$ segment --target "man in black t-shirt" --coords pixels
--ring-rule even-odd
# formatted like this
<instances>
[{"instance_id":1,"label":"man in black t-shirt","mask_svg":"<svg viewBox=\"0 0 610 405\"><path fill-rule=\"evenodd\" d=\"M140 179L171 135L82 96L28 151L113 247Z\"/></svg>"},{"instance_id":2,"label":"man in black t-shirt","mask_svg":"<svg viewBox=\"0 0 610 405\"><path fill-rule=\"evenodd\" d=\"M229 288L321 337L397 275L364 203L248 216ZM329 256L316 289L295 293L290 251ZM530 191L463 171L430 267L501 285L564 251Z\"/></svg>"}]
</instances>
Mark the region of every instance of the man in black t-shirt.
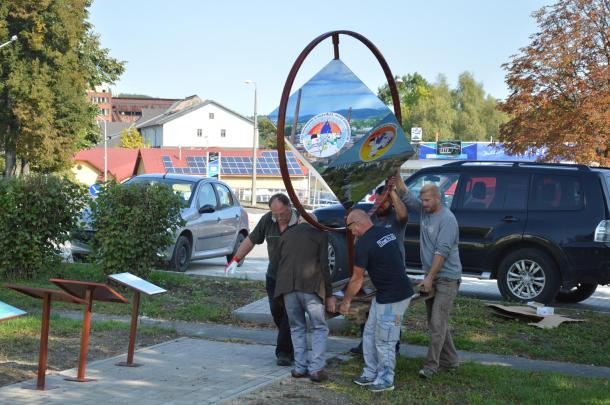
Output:
<instances>
[{"instance_id":1,"label":"man in black t-shirt","mask_svg":"<svg viewBox=\"0 0 610 405\"><path fill-rule=\"evenodd\" d=\"M396 235L390 230L380 227L374 226L369 216L363 210L354 210L348 215L347 224L353 234L359 238L355 245L355 262L353 272L340 308L341 314L347 314L353 297L361 290L365 269L377 291L375 298L373 299L363 334L363 351L365 366L360 377L354 379L353 382L362 386L368 386L372 392L390 391L394 389L395 346L398 339L403 316L410 303L413 292L412 286L405 272L404 260L400 252Z\"/></svg>"}]
</instances>

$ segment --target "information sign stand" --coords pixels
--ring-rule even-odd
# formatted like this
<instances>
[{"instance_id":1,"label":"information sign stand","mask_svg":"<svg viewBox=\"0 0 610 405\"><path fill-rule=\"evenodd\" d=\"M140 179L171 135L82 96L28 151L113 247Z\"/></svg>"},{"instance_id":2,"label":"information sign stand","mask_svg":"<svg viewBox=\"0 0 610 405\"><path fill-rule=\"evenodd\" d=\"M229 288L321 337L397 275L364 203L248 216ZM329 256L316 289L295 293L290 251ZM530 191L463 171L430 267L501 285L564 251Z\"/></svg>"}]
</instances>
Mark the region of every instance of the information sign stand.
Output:
<instances>
[{"instance_id":1,"label":"information sign stand","mask_svg":"<svg viewBox=\"0 0 610 405\"><path fill-rule=\"evenodd\" d=\"M68 377L64 380L78 382L86 382L95 380L85 377L86 365L89 341L92 306L94 300L106 302L126 303L129 301L119 293L106 284L71 280L57 279L53 278L49 280L58 286L68 293L85 301L86 306L84 311L80 350L79 356L78 373L76 377Z\"/></svg>"},{"instance_id":2,"label":"information sign stand","mask_svg":"<svg viewBox=\"0 0 610 405\"><path fill-rule=\"evenodd\" d=\"M140 294L153 295L164 293L168 291L130 273L120 273L107 276L111 279L111 280L128 287L134 290L134 296L132 306L131 323L130 334L127 358L127 362L121 362L117 363L118 366L137 367L143 365L133 362L136 335L139 312Z\"/></svg>"},{"instance_id":3,"label":"information sign stand","mask_svg":"<svg viewBox=\"0 0 610 405\"><path fill-rule=\"evenodd\" d=\"M9 284L4 286L29 296L43 300L43 306L41 328L39 356L37 379L36 385L30 384L22 386L26 389L47 390L57 388L57 386L45 385L45 375L47 366L48 346L49 323L50 317L51 301L61 301L79 304L87 304L84 300L71 295L63 291L43 288L39 288Z\"/></svg>"}]
</instances>

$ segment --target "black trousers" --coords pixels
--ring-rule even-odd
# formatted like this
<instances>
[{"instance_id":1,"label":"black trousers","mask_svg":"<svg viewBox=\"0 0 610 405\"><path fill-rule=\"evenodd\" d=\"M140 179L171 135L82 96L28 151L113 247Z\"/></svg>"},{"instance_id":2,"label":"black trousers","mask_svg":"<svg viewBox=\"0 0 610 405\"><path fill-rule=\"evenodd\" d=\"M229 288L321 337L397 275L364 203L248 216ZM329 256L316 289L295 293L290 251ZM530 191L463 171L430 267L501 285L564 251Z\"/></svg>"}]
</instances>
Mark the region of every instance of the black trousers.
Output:
<instances>
[{"instance_id":1,"label":"black trousers","mask_svg":"<svg viewBox=\"0 0 610 405\"><path fill-rule=\"evenodd\" d=\"M288 317L286 311L285 306L274 299L274 295L276 280L266 275L266 288L271 312L274 322L278 328L278 331L276 347L276 356L284 355L293 358L294 354Z\"/></svg>"}]
</instances>

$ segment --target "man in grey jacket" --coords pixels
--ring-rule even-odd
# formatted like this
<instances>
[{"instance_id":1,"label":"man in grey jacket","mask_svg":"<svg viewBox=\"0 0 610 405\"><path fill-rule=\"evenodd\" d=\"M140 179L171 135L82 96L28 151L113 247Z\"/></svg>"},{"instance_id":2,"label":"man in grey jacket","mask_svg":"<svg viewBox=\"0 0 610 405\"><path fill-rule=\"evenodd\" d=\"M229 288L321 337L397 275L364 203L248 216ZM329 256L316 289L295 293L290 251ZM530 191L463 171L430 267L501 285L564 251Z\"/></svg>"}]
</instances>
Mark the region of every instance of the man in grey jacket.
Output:
<instances>
[{"instance_id":1,"label":"man in grey jacket","mask_svg":"<svg viewBox=\"0 0 610 405\"><path fill-rule=\"evenodd\" d=\"M440 369L451 371L456 371L459 365L459 360L448 325L451 310L460 285L462 270L458 249L459 233L458 225L455 217L451 211L441 203L441 197L438 187L433 184L428 184L421 188L419 199L411 192L406 189L405 202L409 210L421 212L420 229L420 252L423 269L427 273L422 284L422 291L428 292L434 289L434 294L433 298L426 300L428 325L430 336L430 342L426 361L423 368L418 372L421 378L430 378Z\"/></svg>"}]
</instances>

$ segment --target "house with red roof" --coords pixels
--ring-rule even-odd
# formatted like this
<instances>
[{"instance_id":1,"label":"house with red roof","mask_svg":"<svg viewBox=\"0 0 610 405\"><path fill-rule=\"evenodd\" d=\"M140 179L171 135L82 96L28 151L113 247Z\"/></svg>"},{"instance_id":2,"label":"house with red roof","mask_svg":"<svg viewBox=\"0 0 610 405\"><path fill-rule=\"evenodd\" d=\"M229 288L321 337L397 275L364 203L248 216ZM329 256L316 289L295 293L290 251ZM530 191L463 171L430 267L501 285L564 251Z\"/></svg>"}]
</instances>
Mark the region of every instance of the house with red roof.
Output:
<instances>
[{"instance_id":1,"label":"house with red roof","mask_svg":"<svg viewBox=\"0 0 610 405\"><path fill-rule=\"evenodd\" d=\"M107 179L122 182L135 175L153 173L170 173L203 176L208 176L208 153L218 153L220 160L220 179L229 184L240 200L249 201L252 181L252 148L215 148L143 148L139 149L107 148ZM257 194L259 202L266 202L268 197L277 192L286 192L280 171L277 150L257 150L256 161ZM78 152L74 157L73 171L79 181L87 185L103 181L104 161L104 148L97 148ZM292 152L287 152L288 171L294 188L302 198L307 198L311 189L321 189L325 187L312 177L307 167L302 164Z\"/></svg>"},{"instance_id":2,"label":"house with red roof","mask_svg":"<svg viewBox=\"0 0 610 405\"><path fill-rule=\"evenodd\" d=\"M121 183L135 175L138 155L138 149L117 148L106 148L106 154L103 147L91 149L79 151L73 158L74 162L72 170L77 180L84 184L89 185L104 181L104 161L106 155L107 169L107 179L116 181Z\"/></svg>"}]
</instances>

